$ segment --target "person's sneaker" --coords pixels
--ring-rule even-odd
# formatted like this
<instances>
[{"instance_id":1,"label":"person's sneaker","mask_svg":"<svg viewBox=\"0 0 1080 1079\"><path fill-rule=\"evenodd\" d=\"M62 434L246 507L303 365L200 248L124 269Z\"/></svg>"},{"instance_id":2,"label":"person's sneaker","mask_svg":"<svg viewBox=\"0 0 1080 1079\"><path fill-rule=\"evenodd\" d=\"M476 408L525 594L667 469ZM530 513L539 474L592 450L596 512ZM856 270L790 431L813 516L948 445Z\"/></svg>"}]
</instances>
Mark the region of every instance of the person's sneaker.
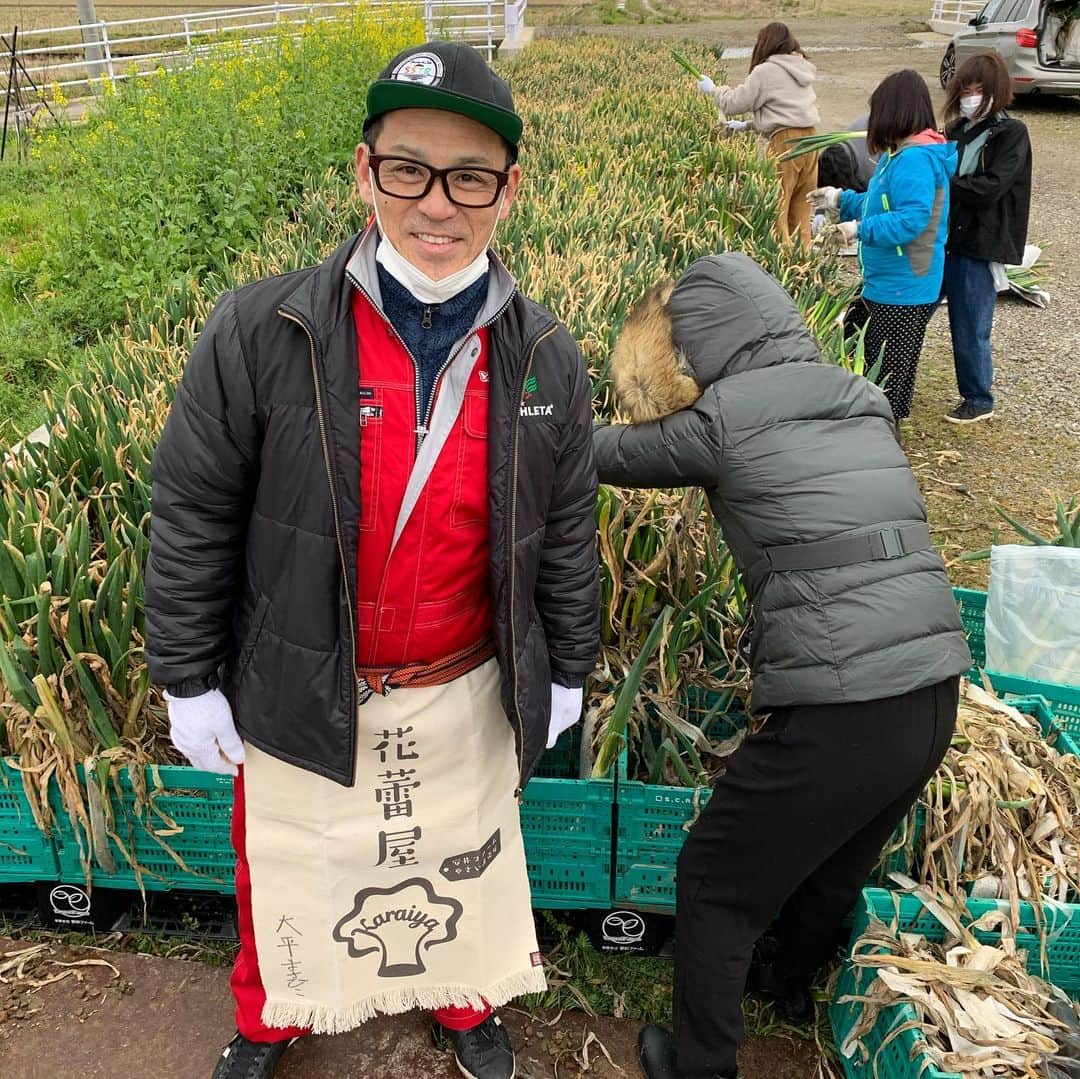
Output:
<instances>
[{"instance_id":1,"label":"person's sneaker","mask_svg":"<svg viewBox=\"0 0 1080 1079\"><path fill-rule=\"evenodd\" d=\"M956 424L967 424L992 418L994 413L993 407L980 407L964 401L944 416L946 421Z\"/></svg>"},{"instance_id":2,"label":"person's sneaker","mask_svg":"<svg viewBox=\"0 0 1080 1079\"><path fill-rule=\"evenodd\" d=\"M271 1043L250 1041L237 1032L224 1049L212 1075L212 1079L269 1079L273 1074L278 1062L289 1046L299 1039L294 1038Z\"/></svg>"},{"instance_id":3,"label":"person's sneaker","mask_svg":"<svg viewBox=\"0 0 1080 1079\"><path fill-rule=\"evenodd\" d=\"M677 1079L675 1046L673 1033L655 1024L648 1024L639 1031L638 1042L639 1059L645 1079ZM740 1073L736 1073L729 1077L718 1074L712 1079L741 1079Z\"/></svg>"},{"instance_id":4,"label":"person's sneaker","mask_svg":"<svg viewBox=\"0 0 1080 1079\"><path fill-rule=\"evenodd\" d=\"M493 1014L477 1026L463 1031L454 1031L435 1021L433 1035L436 1045L452 1047L459 1071L469 1079L514 1079L516 1072L515 1055L505 1028L498 1016Z\"/></svg>"}]
</instances>

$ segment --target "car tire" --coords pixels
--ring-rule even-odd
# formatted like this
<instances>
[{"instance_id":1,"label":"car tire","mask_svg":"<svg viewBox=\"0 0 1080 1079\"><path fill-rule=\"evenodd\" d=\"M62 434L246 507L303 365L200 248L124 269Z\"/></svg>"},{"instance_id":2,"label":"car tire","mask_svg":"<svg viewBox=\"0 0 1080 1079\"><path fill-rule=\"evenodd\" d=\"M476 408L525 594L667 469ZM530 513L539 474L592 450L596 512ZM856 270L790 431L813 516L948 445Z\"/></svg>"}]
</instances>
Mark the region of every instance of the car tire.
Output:
<instances>
[{"instance_id":1,"label":"car tire","mask_svg":"<svg viewBox=\"0 0 1080 1079\"><path fill-rule=\"evenodd\" d=\"M954 45L950 44L947 49L941 62L939 73L940 84L943 89L947 88L948 84L956 70L956 57Z\"/></svg>"}]
</instances>

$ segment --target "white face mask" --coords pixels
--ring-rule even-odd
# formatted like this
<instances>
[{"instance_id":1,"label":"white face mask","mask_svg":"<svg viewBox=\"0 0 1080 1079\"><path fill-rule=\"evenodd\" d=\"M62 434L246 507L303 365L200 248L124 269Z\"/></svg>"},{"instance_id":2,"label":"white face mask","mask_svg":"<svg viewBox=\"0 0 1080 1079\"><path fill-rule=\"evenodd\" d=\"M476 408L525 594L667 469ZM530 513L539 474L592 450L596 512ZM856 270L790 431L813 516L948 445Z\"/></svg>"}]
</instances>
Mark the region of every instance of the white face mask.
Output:
<instances>
[{"instance_id":1,"label":"white face mask","mask_svg":"<svg viewBox=\"0 0 1080 1079\"><path fill-rule=\"evenodd\" d=\"M963 116L969 119L973 118L980 110L983 102L983 98L982 94L965 95L960 98L960 110Z\"/></svg>"},{"instance_id":2,"label":"white face mask","mask_svg":"<svg viewBox=\"0 0 1080 1079\"><path fill-rule=\"evenodd\" d=\"M389 239L380 219L377 198L374 204L375 215L381 238L376 255L376 261L420 302L427 304L443 303L457 295L480 279L489 269L488 249L495 233L505 196L505 188L500 197L494 225L484 247L476 258L464 267L436 281L408 261L393 245ZM373 192L377 190L374 177L369 169L369 174Z\"/></svg>"}]
</instances>

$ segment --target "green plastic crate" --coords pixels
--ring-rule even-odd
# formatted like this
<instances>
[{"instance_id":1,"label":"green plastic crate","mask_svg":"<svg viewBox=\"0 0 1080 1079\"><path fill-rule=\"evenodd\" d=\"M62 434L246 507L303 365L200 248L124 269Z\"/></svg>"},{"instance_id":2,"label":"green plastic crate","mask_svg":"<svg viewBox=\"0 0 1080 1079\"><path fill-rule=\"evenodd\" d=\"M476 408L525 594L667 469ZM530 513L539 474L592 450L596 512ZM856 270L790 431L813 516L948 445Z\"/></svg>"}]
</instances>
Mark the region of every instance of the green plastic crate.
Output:
<instances>
[{"instance_id":1,"label":"green plastic crate","mask_svg":"<svg viewBox=\"0 0 1080 1079\"><path fill-rule=\"evenodd\" d=\"M547 753L540 769L547 777L532 779L522 796L521 815L530 881L536 906L571 908L607 905L610 901L611 824L614 782L551 777L558 771L576 776L576 751L561 743ZM147 890L201 890L232 893L235 859L230 838L232 778L185 767L163 766L157 770L165 790L156 796L153 804L184 830L178 835L159 837L183 860L189 871L183 870L152 834L169 829L166 821L157 814L135 811L135 797L128 774L120 773L121 795L111 785L109 793L118 835L143 868L142 883ZM58 860L52 879L83 880L80 838L62 807L55 787L51 794L57 822ZM137 875L114 843L110 843L115 865L111 873L95 858L91 862L93 883L114 888L138 888ZM153 776L147 775L148 788L153 789ZM567 743L576 736L568 732Z\"/></svg>"},{"instance_id":2,"label":"green plastic crate","mask_svg":"<svg viewBox=\"0 0 1080 1079\"><path fill-rule=\"evenodd\" d=\"M1011 694L1021 696L1042 696L1049 702L1052 711L1067 731L1080 743L1080 685L1049 683L1028 679L1002 672L988 672L998 694ZM974 663L970 677L978 682L986 665L985 627L987 592L954 587L954 596L960 608L961 617Z\"/></svg>"},{"instance_id":3,"label":"green plastic crate","mask_svg":"<svg viewBox=\"0 0 1080 1079\"><path fill-rule=\"evenodd\" d=\"M869 1056L864 1063L857 1049L852 1059L842 1058L846 1079L962 1079L957 1074L944 1072L934 1066L923 1048L924 1039L917 1026L889 1038L896 1028L916 1021L916 1012L910 1004L896 1004L880 1013L873 1028L862 1039ZM1020 906L1021 931L1017 934L1017 947L1026 950L1028 970L1053 982L1075 999L1080 997L1080 907L1053 905L1044 906L1043 916L1047 931L1048 971L1040 971L1040 947L1034 908L1026 903ZM899 896L881 889L866 889L852 930L851 951L866 929L873 914L890 925L895 917L894 897L900 900L898 927L903 931L920 933L930 941L942 942L946 931L914 896ZM844 962L829 1013L837 1047L842 1045L861 1014L861 1003L839 1003L844 996L864 994L877 974L870 968L857 968L850 960ZM1008 902L991 900L968 900L967 907L973 920L992 909L1008 910ZM985 943L995 943L999 934L979 931L976 935Z\"/></svg>"},{"instance_id":4,"label":"green plastic crate","mask_svg":"<svg viewBox=\"0 0 1080 1079\"><path fill-rule=\"evenodd\" d=\"M37 826L23 787L22 773L9 762L0 760L0 883L18 883L57 880L59 875L57 854L52 838L42 833Z\"/></svg>"},{"instance_id":5,"label":"green plastic crate","mask_svg":"<svg viewBox=\"0 0 1080 1079\"><path fill-rule=\"evenodd\" d=\"M1069 734L1075 744L1080 744L1080 686L1047 683L994 672L987 673L996 691L1010 699L1014 696L1037 696L1045 699L1062 730Z\"/></svg>"},{"instance_id":6,"label":"green plastic crate","mask_svg":"<svg viewBox=\"0 0 1080 1079\"><path fill-rule=\"evenodd\" d=\"M986 660L985 639L985 625L987 593L983 591L954 587L953 592L960 609L960 613L973 661L973 670L985 667Z\"/></svg>"},{"instance_id":7,"label":"green plastic crate","mask_svg":"<svg viewBox=\"0 0 1080 1079\"><path fill-rule=\"evenodd\" d=\"M609 906L611 901L612 820L614 800L614 780L577 779L580 731L573 727L545 754L522 795L520 814L533 907L547 909L583 909Z\"/></svg>"},{"instance_id":8,"label":"green plastic crate","mask_svg":"<svg viewBox=\"0 0 1080 1079\"><path fill-rule=\"evenodd\" d=\"M686 836L688 823L696 817L711 795L711 789L665 786L628 779L629 757L625 748L617 761L616 798L616 823L613 898L620 905L668 913L675 909L675 863ZM725 713L717 709L731 701L711 692L689 686L680 712L684 719L721 737L726 737L745 727L748 718L743 712Z\"/></svg>"},{"instance_id":9,"label":"green plastic crate","mask_svg":"<svg viewBox=\"0 0 1080 1079\"><path fill-rule=\"evenodd\" d=\"M119 773L119 794L111 780L108 792L114 819L114 831L142 868L141 885L148 891L195 890L232 894L235 858L230 839L233 792L232 777L181 766L147 767L146 780L148 791L156 791L155 771L163 789L152 796L155 809L136 812L134 792L127 769ZM57 823L57 847L61 880L84 881L81 853L86 837L76 830L61 803L55 784L49 793ZM94 857L91 861L92 882L103 887L135 889L141 880L114 842L109 840L115 868L110 872ZM186 871L170 854L164 843L183 861ZM182 831L168 836L171 820ZM80 781L86 783L80 766Z\"/></svg>"},{"instance_id":10,"label":"green plastic crate","mask_svg":"<svg viewBox=\"0 0 1080 1079\"><path fill-rule=\"evenodd\" d=\"M531 778L550 778L559 779L578 778L581 737L581 724L576 724L560 736L554 747L545 750L538 763Z\"/></svg>"}]
</instances>

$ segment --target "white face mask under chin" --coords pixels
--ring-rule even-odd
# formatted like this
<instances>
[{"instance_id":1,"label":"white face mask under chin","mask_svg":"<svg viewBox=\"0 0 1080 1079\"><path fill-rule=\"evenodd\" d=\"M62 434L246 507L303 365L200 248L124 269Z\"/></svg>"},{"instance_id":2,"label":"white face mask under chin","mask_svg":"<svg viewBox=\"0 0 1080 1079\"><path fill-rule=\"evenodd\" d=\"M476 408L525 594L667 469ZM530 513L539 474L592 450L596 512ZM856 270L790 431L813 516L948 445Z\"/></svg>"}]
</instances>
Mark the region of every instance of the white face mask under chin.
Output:
<instances>
[{"instance_id":1,"label":"white face mask under chin","mask_svg":"<svg viewBox=\"0 0 1080 1079\"><path fill-rule=\"evenodd\" d=\"M982 107L983 99L982 95L969 95L960 97L960 111L965 118L971 119L977 115Z\"/></svg>"},{"instance_id":2,"label":"white face mask under chin","mask_svg":"<svg viewBox=\"0 0 1080 1079\"><path fill-rule=\"evenodd\" d=\"M500 196L494 225L480 254L467 265L439 280L435 280L412 264L393 246L382 223L379 213L377 196L374 203L374 210L381 238L376 255L376 261L420 302L427 304L443 303L457 295L481 278L489 267L488 249L497 227L505 193L505 189ZM369 170L373 194L377 190L374 177Z\"/></svg>"}]
</instances>

